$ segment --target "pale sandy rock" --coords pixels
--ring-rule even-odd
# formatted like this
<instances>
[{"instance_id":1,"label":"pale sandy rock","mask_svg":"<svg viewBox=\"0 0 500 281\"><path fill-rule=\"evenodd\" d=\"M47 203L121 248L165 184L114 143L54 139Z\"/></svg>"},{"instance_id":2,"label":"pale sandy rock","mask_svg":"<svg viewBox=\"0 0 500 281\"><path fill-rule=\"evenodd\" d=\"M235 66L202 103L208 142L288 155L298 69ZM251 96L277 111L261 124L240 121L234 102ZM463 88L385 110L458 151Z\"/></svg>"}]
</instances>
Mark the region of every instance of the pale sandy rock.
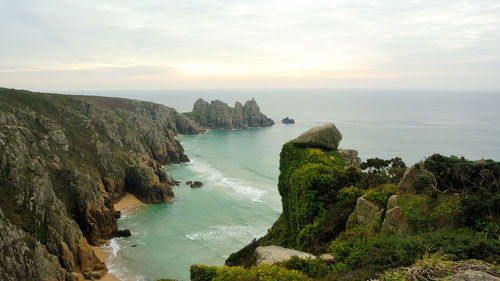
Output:
<instances>
[{"instance_id":1,"label":"pale sandy rock","mask_svg":"<svg viewBox=\"0 0 500 281\"><path fill-rule=\"evenodd\" d=\"M454 281L500 281L500 278L497 277L484 272L478 271L464 271L466 272L459 273L452 276L445 280Z\"/></svg>"},{"instance_id":2,"label":"pale sandy rock","mask_svg":"<svg viewBox=\"0 0 500 281\"><path fill-rule=\"evenodd\" d=\"M281 247L272 245L274 246L260 246L256 248L257 264L262 265L260 264L271 265L285 261L294 256L301 258L311 258L315 259L316 257L310 253L302 252L291 249Z\"/></svg>"}]
</instances>

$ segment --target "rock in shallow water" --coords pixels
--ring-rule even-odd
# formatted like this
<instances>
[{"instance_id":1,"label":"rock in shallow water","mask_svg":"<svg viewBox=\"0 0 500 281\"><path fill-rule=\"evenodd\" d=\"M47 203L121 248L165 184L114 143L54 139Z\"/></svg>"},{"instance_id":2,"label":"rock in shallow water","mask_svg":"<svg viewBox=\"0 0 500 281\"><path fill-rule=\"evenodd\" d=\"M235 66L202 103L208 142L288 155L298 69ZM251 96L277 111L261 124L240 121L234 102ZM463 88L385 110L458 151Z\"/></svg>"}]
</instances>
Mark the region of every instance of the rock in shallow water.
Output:
<instances>
[{"instance_id":1,"label":"rock in shallow water","mask_svg":"<svg viewBox=\"0 0 500 281\"><path fill-rule=\"evenodd\" d=\"M192 189L193 188L199 188L203 186L203 183L200 181L195 181L190 185Z\"/></svg>"}]
</instances>

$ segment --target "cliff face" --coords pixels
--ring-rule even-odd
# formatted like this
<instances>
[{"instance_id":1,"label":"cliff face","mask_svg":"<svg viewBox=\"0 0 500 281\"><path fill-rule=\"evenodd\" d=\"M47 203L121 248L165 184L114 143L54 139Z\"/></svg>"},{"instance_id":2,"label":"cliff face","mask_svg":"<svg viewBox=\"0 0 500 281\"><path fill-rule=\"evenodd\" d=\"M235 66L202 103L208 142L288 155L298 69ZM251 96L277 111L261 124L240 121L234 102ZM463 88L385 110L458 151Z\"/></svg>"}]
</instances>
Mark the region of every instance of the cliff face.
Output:
<instances>
[{"instance_id":1,"label":"cliff face","mask_svg":"<svg viewBox=\"0 0 500 281\"><path fill-rule=\"evenodd\" d=\"M239 102L235 102L235 107L231 107L219 100L212 101L209 103L202 99L198 99L193 106L193 111L189 113L185 113L185 115L198 123L202 126L209 129L244 129L250 127L265 127L274 125L274 121L268 118L263 114L260 111L259 107L254 99L247 101L244 106Z\"/></svg>"},{"instance_id":2,"label":"cliff face","mask_svg":"<svg viewBox=\"0 0 500 281\"><path fill-rule=\"evenodd\" d=\"M454 267L463 264L488 264L482 270L497 275L500 245L500 162L489 160L470 161L466 159L435 154L407 169L404 163L397 157L390 160L375 158L359 164L359 159L353 159L354 152L314 148L317 142L314 138L310 143L297 145L295 140L284 144L280 156L280 173L278 187L282 199L283 213L264 237L254 241L228 258L225 264L231 266L241 265L249 268L246 275L265 270L257 265L258 257L256 250L259 246L275 245L316 254L319 259L284 261L277 266L290 270L298 270L312 280L416 280L424 279L435 280L451 275ZM232 277L230 270L224 267L215 269L216 274ZM334 257L329 261L321 258L325 253Z\"/></svg>"},{"instance_id":3,"label":"cliff face","mask_svg":"<svg viewBox=\"0 0 500 281\"><path fill-rule=\"evenodd\" d=\"M161 165L189 161L179 142L174 138L177 133L188 134L200 133L202 129L192 121L171 108L151 103L123 99L43 94L0 88L0 280L76 280L97 278L106 272L106 267L95 256L89 244L94 244L117 235L117 220L119 214L112 205L128 191L146 203L168 202L173 196L170 182Z\"/></svg>"}]
</instances>

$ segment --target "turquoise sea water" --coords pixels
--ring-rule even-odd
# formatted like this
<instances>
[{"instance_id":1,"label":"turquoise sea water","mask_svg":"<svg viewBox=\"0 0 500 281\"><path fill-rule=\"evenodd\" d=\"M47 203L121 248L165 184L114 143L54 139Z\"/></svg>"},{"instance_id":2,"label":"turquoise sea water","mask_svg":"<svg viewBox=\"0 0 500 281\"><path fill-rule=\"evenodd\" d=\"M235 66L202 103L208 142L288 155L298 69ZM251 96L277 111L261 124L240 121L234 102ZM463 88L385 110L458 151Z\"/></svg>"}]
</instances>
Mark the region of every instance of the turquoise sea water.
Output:
<instances>
[{"instance_id":1,"label":"turquoise sea water","mask_svg":"<svg viewBox=\"0 0 500 281\"><path fill-rule=\"evenodd\" d=\"M263 236L281 212L281 203L277 188L279 154L282 144L312 127L333 121L344 135L340 147L357 149L362 160L372 157L390 158L398 155L409 165L437 152L447 155L462 155L471 159L490 158L500 161L500 93L490 92L451 92L316 90L183 90L185 91L105 92L84 93L149 100L177 108L181 112L190 110L196 98L220 99L232 105L236 99L242 101L255 97L262 111L275 120L276 125L268 128L254 128L246 130L222 131L213 130L198 136L180 136L180 140L192 162L164 167L168 175L183 182L190 180L201 180L205 185L199 189L193 189L183 184L174 188L176 199L173 203L140 207L125 212L119 223L119 228L130 228L132 237L113 239L108 251L115 252L109 261L111 271L124 280L153 280L165 277L189 281L189 265L197 263L212 265L221 265L229 254L241 248L253 239ZM287 116L295 119L295 125L283 125L278 121Z\"/></svg>"}]
</instances>

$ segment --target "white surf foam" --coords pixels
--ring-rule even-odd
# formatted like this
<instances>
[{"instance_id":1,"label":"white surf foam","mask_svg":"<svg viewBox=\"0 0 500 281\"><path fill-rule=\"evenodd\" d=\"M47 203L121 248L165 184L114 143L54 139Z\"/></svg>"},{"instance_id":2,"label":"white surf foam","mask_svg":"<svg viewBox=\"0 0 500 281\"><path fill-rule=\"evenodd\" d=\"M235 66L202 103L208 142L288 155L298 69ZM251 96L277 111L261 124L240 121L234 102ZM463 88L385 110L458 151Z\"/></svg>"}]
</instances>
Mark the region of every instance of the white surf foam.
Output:
<instances>
[{"instance_id":1,"label":"white surf foam","mask_svg":"<svg viewBox=\"0 0 500 281\"><path fill-rule=\"evenodd\" d=\"M239 194L250 199L251 200L257 202L262 202L261 198L264 195L265 191L254 188L250 186L238 183L237 180L232 179L228 178L222 178L221 181L223 184L229 187Z\"/></svg>"},{"instance_id":2,"label":"white surf foam","mask_svg":"<svg viewBox=\"0 0 500 281\"><path fill-rule=\"evenodd\" d=\"M210 226L208 231L204 231L185 234L185 237L191 240L202 240L207 241L220 240L224 240L230 238L236 238L234 239L250 237L256 238L260 237L264 235L266 231L266 227L258 227L252 226L246 225L248 226Z\"/></svg>"},{"instance_id":3,"label":"white surf foam","mask_svg":"<svg viewBox=\"0 0 500 281\"><path fill-rule=\"evenodd\" d=\"M262 202L261 198L266 192L251 186L247 183L242 180L226 177L221 171L207 163L203 161L197 160L191 160L189 167L196 173L200 175L205 182L210 185L217 187L229 188L239 195L256 202Z\"/></svg>"},{"instance_id":4,"label":"white surf foam","mask_svg":"<svg viewBox=\"0 0 500 281\"><path fill-rule=\"evenodd\" d=\"M109 245L111 247L113 256L116 257L118 252L120 249L120 247L118 243L117 242L116 238L112 239L111 238Z\"/></svg>"}]
</instances>

